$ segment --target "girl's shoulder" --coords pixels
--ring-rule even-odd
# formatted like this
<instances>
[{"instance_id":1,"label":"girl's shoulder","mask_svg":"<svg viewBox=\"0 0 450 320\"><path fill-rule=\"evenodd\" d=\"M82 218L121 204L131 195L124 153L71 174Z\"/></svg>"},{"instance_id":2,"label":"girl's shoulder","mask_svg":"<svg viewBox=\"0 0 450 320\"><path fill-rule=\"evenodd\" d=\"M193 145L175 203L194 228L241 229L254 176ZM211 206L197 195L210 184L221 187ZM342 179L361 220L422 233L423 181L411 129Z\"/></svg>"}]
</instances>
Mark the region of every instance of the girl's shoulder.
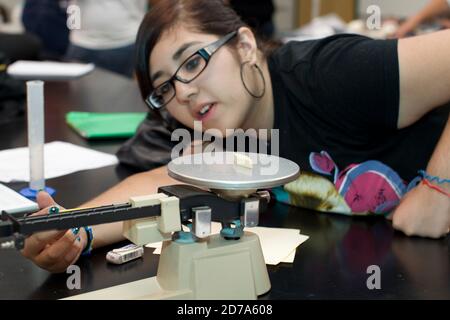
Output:
<instances>
[{"instance_id":1,"label":"girl's shoulder","mask_svg":"<svg viewBox=\"0 0 450 320\"><path fill-rule=\"evenodd\" d=\"M304 63L310 64L322 59L326 59L335 53L342 54L343 51L350 50L359 44L370 45L375 41L381 41L355 34L338 34L319 39L302 41L291 40L287 42L273 52L269 59L271 64L282 71L290 71L299 64Z\"/></svg>"}]
</instances>

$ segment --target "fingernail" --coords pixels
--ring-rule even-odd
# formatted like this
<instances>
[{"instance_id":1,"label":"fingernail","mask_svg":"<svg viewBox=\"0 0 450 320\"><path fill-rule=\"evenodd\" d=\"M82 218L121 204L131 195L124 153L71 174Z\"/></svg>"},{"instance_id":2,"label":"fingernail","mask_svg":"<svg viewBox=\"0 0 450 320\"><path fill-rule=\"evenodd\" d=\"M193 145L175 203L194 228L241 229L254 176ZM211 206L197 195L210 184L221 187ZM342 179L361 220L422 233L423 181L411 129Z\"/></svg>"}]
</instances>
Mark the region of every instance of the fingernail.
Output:
<instances>
[{"instance_id":1,"label":"fingernail","mask_svg":"<svg viewBox=\"0 0 450 320\"><path fill-rule=\"evenodd\" d=\"M81 239L79 235L77 238L78 243L79 242L81 242Z\"/></svg>"},{"instance_id":2,"label":"fingernail","mask_svg":"<svg viewBox=\"0 0 450 320\"><path fill-rule=\"evenodd\" d=\"M59 207L55 206L53 206L49 208L49 212L50 216L51 214L55 214L59 213Z\"/></svg>"},{"instance_id":3,"label":"fingernail","mask_svg":"<svg viewBox=\"0 0 450 320\"><path fill-rule=\"evenodd\" d=\"M80 228L78 227L76 228L72 228L71 230L74 235L78 235L78 234L80 230Z\"/></svg>"}]
</instances>

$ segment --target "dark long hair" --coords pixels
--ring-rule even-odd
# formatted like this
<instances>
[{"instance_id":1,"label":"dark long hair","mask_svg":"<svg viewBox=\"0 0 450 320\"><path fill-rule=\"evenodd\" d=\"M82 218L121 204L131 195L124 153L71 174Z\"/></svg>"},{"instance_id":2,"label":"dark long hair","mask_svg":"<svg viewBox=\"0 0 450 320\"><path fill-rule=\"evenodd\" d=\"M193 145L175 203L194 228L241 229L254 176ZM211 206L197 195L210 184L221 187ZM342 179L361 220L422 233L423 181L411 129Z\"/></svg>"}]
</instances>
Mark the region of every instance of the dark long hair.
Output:
<instances>
[{"instance_id":1,"label":"dark long hair","mask_svg":"<svg viewBox=\"0 0 450 320\"><path fill-rule=\"evenodd\" d=\"M136 74L142 97L145 99L154 88L151 82L149 74L150 74L149 57L154 47L159 40L163 32L181 23L189 27L198 32L216 35L220 37L225 35L242 27L248 27L230 6L225 5L223 0L165 0L159 2L149 10L140 26L137 37L136 44ZM263 44L258 40L259 46L263 48ZM228 44L233 46L233 40ZM234 43L238 40L234 39Z\"/></svg>"}]
</instances>

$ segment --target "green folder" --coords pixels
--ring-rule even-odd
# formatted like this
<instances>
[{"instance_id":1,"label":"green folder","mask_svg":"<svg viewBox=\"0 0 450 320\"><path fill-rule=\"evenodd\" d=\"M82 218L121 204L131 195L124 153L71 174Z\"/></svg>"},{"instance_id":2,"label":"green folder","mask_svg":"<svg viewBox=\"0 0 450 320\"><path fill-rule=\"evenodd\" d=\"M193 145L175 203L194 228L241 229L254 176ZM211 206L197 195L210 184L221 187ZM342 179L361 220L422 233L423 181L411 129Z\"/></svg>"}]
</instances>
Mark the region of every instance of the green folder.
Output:
<instances>
[{"instance_id":1,"label":"green folder","mask_svg":"<svg viewBox=\"0 0 450 320\"><path fill-rule=\"evenodd\" d=\"M134 135L139 125L145 118L147 114L146 112L138 113L121 112L117 113L104 113L82 112L70 112L66 114L66 123L84 138L89 139L121 138L127 138Z\"/></svg>"}]
</instances>

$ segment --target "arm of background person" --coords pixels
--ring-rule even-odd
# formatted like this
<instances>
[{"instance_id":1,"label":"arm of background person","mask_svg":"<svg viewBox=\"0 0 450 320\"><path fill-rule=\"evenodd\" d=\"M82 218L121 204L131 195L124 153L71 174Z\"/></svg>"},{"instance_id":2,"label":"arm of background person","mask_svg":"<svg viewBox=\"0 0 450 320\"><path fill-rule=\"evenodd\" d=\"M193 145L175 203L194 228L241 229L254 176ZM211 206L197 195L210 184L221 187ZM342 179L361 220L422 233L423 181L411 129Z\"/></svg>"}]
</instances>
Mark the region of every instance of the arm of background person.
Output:
<instances>
[{"instance_id":1,"label":"arm of background person","mask_svg":"<svg viewBox=\"0 0 450 320\"><path fill-rule=\"evenodd\" d=\"M395 36L400 38L404 37L417 28L420 24L425 22L431 19L436 18L440 15L447 13L445 12L450 12L450 4L449 0L431 0L424 8L414 15L410 17L401 25Z\"/></svg>"}]
</instances>

